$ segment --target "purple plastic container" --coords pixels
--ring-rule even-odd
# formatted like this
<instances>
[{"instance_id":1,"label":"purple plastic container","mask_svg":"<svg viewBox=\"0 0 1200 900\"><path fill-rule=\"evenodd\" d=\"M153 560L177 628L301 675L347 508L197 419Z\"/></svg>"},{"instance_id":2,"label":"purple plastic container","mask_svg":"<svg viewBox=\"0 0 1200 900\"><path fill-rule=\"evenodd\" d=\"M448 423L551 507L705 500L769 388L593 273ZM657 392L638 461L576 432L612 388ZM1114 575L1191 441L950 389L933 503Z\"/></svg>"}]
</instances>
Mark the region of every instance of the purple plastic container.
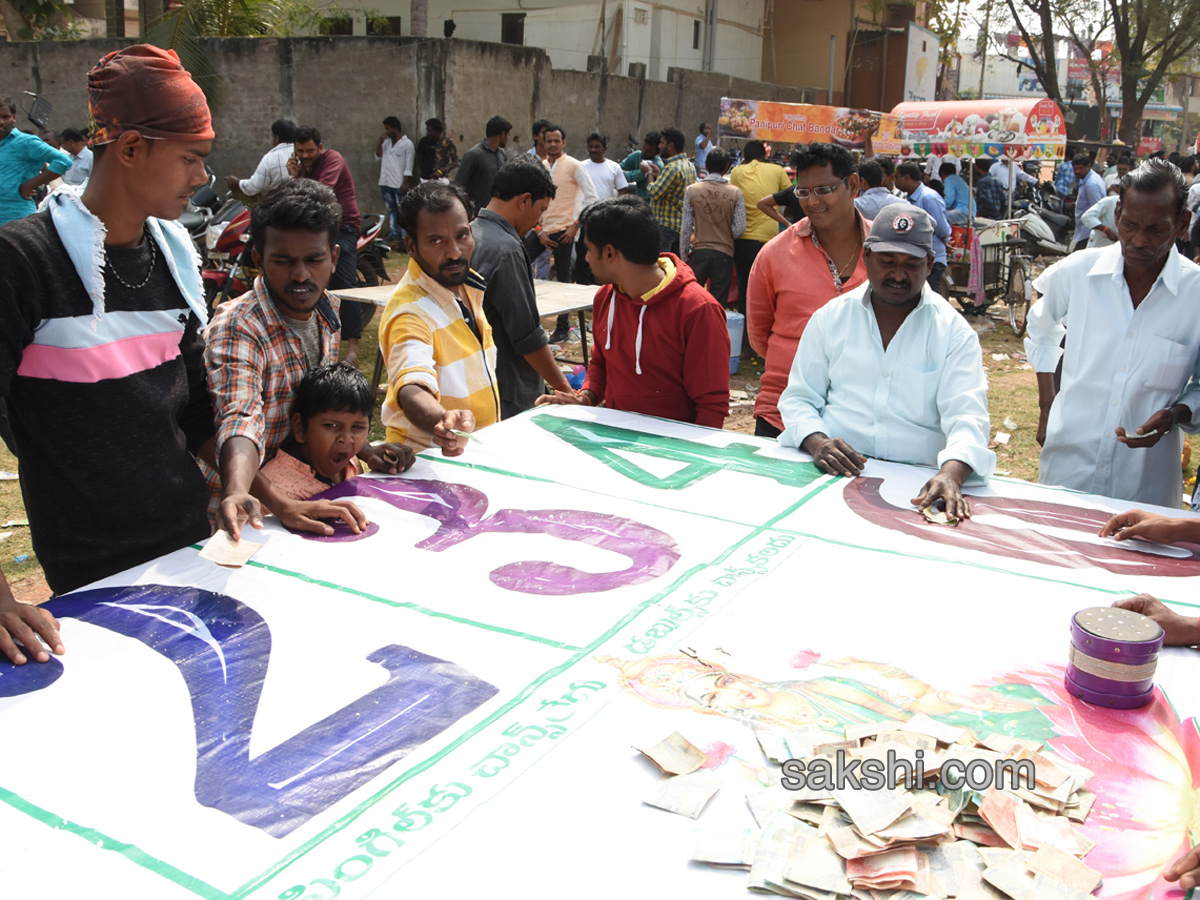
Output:
<instances>
[{"instance_id":1,"label":"purple plastic container","mask_svg":"<svg viewBox=\"0 0 1200 900\"><path fill-rule=\"evenodd\" d=\"M1151 619L1139 613L1112 607L1094 607L1077 612L1072 621L1070 650L1065 682L1068 691L1074 696L1098 706L1127 709L1140 707L1149 703L1153 695L1155 669L1164 638L1163 628Z\"/></svg>"}]
</instances>

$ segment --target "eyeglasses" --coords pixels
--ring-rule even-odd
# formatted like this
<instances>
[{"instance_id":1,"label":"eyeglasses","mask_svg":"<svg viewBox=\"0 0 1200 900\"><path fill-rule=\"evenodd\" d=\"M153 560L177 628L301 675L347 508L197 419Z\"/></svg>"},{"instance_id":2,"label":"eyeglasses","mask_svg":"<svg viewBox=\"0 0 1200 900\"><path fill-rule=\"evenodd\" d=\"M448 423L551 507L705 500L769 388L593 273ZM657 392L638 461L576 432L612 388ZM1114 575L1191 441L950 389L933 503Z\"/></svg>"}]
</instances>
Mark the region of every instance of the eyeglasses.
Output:
<instances>
[{"instance_id":1,"label":"eyeglasses","mask_svg":"<svg viewBox=\"0 0 1200 900\"><path fill-rule=\"evenodd\" d=\"M819 186L810 190L806 188L795 187L794 191L798 199L803 200L807 199L814 194L821 197L826 197L830 195L840 186L848 180L849 175L841 179L833 185L825 185Z\"/></svg>"}]
</instances>

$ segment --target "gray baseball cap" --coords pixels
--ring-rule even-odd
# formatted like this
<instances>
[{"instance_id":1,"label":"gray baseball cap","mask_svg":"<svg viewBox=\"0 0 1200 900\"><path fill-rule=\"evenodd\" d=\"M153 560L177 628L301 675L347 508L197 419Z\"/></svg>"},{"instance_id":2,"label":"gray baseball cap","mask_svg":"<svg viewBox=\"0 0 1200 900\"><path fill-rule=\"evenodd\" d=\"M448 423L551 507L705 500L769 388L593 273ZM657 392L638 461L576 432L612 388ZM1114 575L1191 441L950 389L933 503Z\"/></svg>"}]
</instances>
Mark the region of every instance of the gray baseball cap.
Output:
<instances>
[{"instance_id":1,"label":"gray baseball cap","mask_svg":"<svg viewBox=\"0 0 1200 900\"><path fill-rule=\"evenodd\" d=\"M931 216L924 210L912 204L900 202L884 206L875 217L869 235L864 242L864 246L873 252L884 253L900 253L922 258L933 255L934 224Z\"/></svg>"}]
</instances>

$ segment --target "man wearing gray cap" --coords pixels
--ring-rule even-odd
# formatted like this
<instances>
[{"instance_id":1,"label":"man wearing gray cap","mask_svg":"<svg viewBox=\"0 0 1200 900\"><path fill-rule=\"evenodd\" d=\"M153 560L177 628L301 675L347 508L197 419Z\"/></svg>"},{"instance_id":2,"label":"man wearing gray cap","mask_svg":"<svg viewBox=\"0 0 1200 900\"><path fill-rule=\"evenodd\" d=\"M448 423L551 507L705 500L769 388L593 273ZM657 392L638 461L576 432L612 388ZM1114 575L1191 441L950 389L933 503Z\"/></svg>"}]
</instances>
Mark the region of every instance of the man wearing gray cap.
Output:
<instances>
[{"instance_id":1,"label":"man wearing gray cap","mask_svg":"<svg viewBox=\"0 0 1200 900\"><path fill-rule=\"evenodd\" d=\"M803 335L779 406L784 426L779 443L808 452L826 473L851 476L862 474L867 457L939 468L911 502L923 509L941 498L950 516L969 517L969 507L960 487L972 473L986 479L994 469L996 457L987 447L990 431L985 380L978 337L958 313L925 283L934 263L934 222L924 210L905 202L885 206L875 218L862 252L869 282L831 300L813 315Z\"/></svg>"}]
</instances>

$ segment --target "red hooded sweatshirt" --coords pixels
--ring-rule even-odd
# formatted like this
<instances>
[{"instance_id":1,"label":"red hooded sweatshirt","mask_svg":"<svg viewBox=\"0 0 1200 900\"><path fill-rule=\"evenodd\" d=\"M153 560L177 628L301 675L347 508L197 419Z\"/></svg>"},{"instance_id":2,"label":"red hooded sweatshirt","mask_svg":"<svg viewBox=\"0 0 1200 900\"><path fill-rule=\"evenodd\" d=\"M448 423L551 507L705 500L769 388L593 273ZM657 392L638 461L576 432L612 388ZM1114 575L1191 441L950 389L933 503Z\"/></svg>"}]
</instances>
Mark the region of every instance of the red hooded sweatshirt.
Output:
<instances>
[{"instance_id":1,"label":"red hooded sweatshirt","mask_svg":"<svg viewBox=\"0 0 1200 900\"><path fill-rule=\"evenodd\" d=\"M606 402L608 408L641 413L721 429L729 410L729 377L730 341L724 308L696 281L691 269L673 254L663 253L658 261L666 282L641 297L631 297L612 285L603 286L596 294L593 315L593 352L584 386Z\"/></svg>"}]
</instances>

